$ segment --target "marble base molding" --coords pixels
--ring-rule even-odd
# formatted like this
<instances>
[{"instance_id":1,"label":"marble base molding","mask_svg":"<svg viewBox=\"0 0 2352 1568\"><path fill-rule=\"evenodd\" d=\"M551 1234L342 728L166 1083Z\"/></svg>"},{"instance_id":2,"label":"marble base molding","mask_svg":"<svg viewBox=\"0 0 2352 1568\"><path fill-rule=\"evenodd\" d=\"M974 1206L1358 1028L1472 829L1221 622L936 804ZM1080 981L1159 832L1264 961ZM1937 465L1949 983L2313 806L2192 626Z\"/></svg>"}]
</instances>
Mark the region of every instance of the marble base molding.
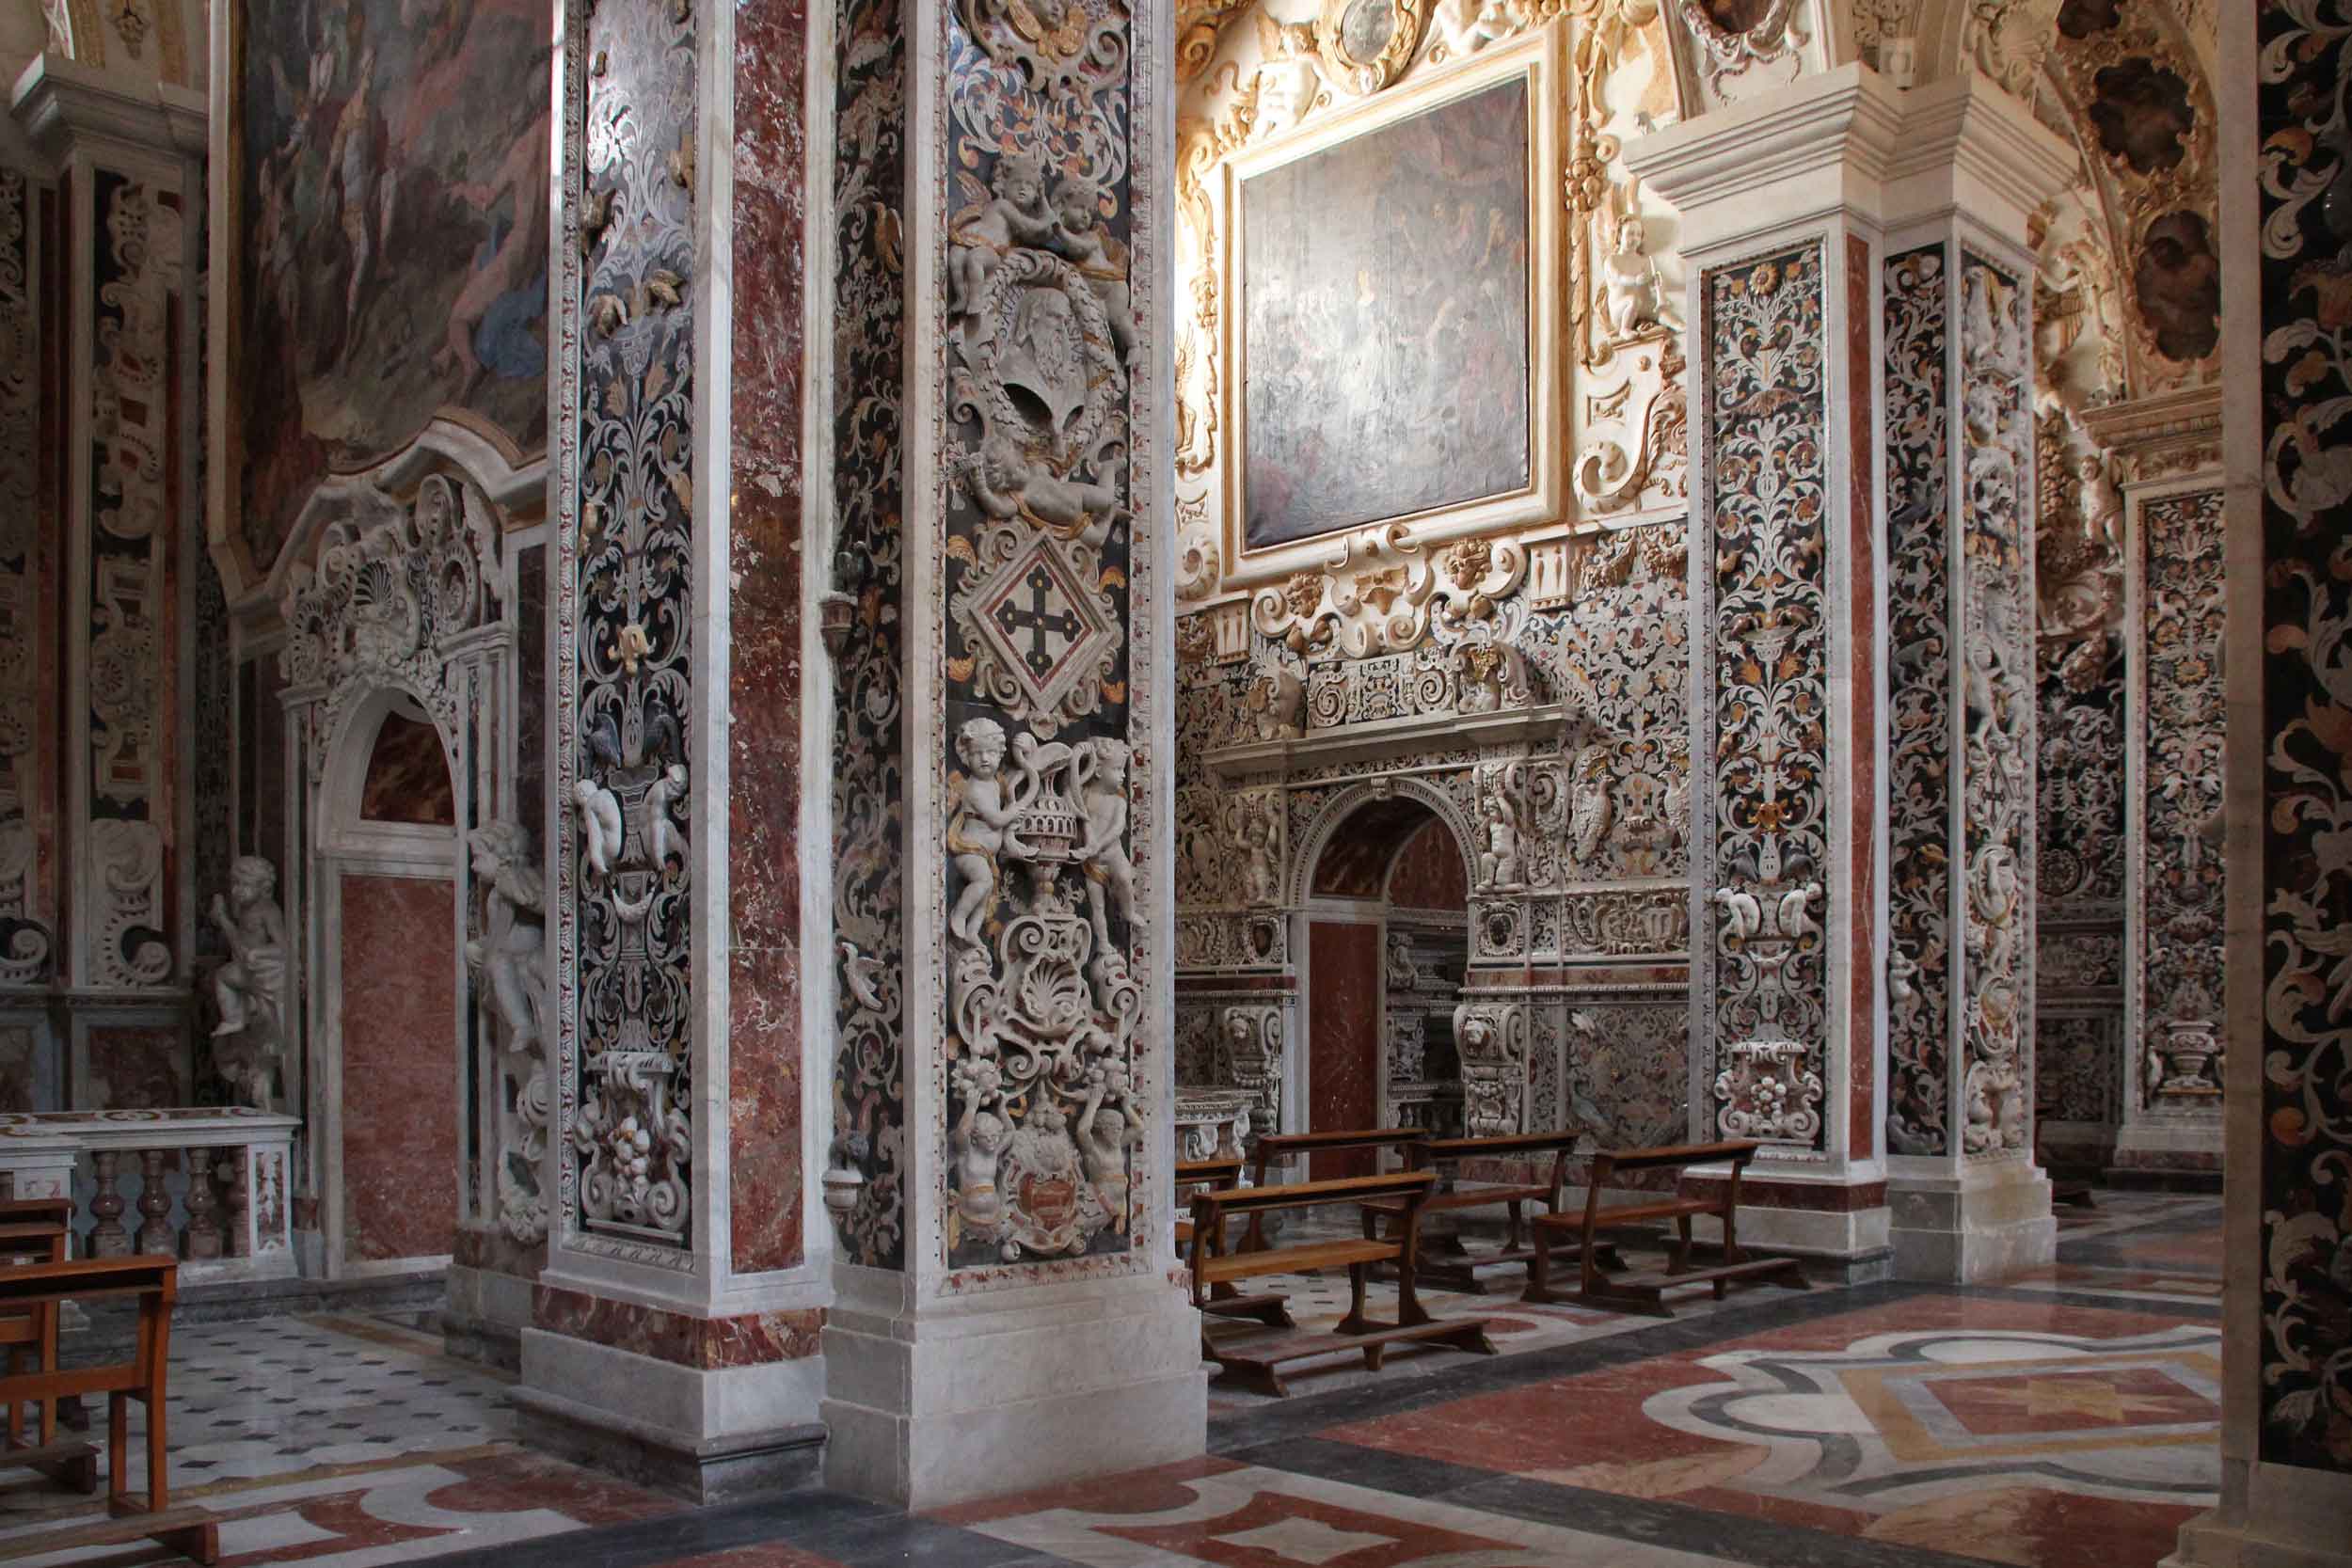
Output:
<instances>
[{"instance_id":1,"label":"marble base molding","mask_svg":"<svg viewBox=\"0 0 2352 1568\"><path fill-rule=\"evenodd\" d=\"M1205 1433L1207 1372L1199 1356L1199 1314L1163 1279L1142 1276L1104 1285L1025 1292L1018 1306L988 1299L928 1306L921 1312L835 1303L823 1336L829 1377L821 1416L828 1433L825 1483L831 1488L918 1511L1078 1478L1175 1462L1200 1454Z\"/></svg>"},{"instance_id":2,"label":"marble base molding","mask_svg":"<svg viewBox=\"0 0 2352 1568\"><path fill-rule=\"evenodd\" d=\"M1947 1167L1912 1172L1899 1168L1911 1163L1899 1158L1888 1184L1896 1278L1954 1284L1991 1281L2054 1262L2058 1236L2051 1205L2051 1183L2042 1170L2025 1162L1965 1167L1955 1177Z\"/></svg>"}]
</instances>

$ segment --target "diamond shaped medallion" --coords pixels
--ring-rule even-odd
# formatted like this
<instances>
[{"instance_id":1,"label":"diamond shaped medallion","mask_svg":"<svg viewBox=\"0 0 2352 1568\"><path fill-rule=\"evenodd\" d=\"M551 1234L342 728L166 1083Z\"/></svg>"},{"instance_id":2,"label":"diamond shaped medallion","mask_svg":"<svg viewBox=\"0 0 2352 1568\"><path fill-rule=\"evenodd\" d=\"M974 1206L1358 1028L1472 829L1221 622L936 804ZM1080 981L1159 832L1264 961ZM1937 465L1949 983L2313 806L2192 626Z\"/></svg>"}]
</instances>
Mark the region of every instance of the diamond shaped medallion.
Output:
<instances>
[{"instance_id":1,"label":"diamond shaped medallion","mask_svg":"<svg viewBox=\"0 0 2352 1568\"><path fill-rule=\"evenodd\" d=\"M992 660L1021 686L1037 708L1050 711L1118 638L1118 628L1050 535L1039 534L1003 564L974 594L966 625Z\"/></svg>"}]
</instances>

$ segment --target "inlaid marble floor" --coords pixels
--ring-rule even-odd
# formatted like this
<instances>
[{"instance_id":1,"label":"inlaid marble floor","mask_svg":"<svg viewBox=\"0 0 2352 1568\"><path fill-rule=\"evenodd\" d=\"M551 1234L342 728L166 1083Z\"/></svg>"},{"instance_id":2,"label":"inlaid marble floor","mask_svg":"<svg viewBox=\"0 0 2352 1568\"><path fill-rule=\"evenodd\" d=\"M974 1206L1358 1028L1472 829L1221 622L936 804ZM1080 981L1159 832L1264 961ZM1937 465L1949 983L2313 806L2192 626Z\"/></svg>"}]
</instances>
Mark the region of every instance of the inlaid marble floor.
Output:
<instances>
[{"instance_id":1,"label":"inlaid marble floor","mask_svg":"<svg viewBox=\"0 0 2352 1568\"><path fill-rule=\"evenodd\" d=\"M224 1563L354 1565L416 1561L516 1568L2144 1568L2170 1552L2179 1523L2211 1503L2217 1472L2218 1202L2162 1195L2101 1195L2097 1209L2062 1211L2058 1263L1995 1287L1752 1291L1666 1322L1432 1292L1439 1311L1491 1315L1503 1355L1401 1357L1376 1377L1347 1367L1298 1378L1287 1402L1212 1390L1211 1455L1185 1465L915 1517L821 1492L700 1511L519 1449L498 1378L439 1357L424 1335L377 1320L328 1319L183 1332L176 1340L174 1418L185 1494L223 1514ZM28 1482L1 1493L0 1559L126 1568L167 1560L149 1550L40 1553L40 1489ZM1303 1328L1339 1314L1343 1281L1285 1280Z\"/></svg>"}]
</instances>

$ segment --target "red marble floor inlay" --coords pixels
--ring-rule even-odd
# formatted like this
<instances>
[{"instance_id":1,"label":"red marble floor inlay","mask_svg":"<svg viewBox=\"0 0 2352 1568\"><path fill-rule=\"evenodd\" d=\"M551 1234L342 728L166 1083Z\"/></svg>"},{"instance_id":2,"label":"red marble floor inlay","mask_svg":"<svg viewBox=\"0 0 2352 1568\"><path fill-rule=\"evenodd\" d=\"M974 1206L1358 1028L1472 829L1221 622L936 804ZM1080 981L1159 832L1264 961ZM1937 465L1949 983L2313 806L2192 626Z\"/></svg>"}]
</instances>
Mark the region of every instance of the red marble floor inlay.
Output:
<instances>
[{"instance_id":1,"label":"red marble floor inlay","mask_svg":"<svg viewBox=\"0 0 2352 1568\"><path fill-rule=\"evenodd\" d=\"M2126 1369L2021 1377L1940 1378L1925 1385L1931 1396L1972 1434L1985 1436L2217 1421L2219 1411L2212 1400L2154 1368Z\"/></svg>"},{"instance_id":2,"label":"red marble floor inlay","mask_svg":"<svg viewBox=\"0 0 2352 1568\"><path fill-rule=\"evenodd\" d=\"M1284 1493L1261 1491L1240 1509L1207 1519L1159 1526L1093 1526L1098 1532L1228 1568L1296 1568L1310 1562L1320 1568L1401 1568L1401 1564L1454 1554L1495 1551L1507 1544L1386 1515L1375 1514Z\"/></svg>"},{"instance_id":3,"label":"red marble floor inlay","mask_svg":"<svg viewBox=\"0 0 2352 1568\"><path fill-rule=\"evenodd\" d=\"M945 1524L971 1528L993 1521L1059 1510L1089 1513L1125 1513L1146 1515L1189 1506L1197 1496L1184 1482L1208 1476L1232 1472L1245 1467L1227 1459L1205 1455L1139 1471L1065 1483L1011 1496L934 1510L926 1516Z\"/></svg>"}]
</instances>

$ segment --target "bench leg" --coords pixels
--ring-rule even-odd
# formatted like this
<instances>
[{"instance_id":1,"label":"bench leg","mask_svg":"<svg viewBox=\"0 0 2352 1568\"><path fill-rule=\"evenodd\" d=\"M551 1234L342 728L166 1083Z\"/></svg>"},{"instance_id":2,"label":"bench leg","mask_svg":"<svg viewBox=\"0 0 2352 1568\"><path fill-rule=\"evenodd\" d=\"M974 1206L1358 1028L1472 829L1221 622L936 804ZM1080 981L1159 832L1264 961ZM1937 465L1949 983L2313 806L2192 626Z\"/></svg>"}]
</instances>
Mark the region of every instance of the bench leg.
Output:
<instances>
[{"instance_id":1,"label":"bench leg","mask_svg":"<svg viewBox=\"0 0 2352 1568\"><path fill-rule=\"evenodd\" d=\"M108 1395L108 1494L110 1504L127 1497L127 1413L128 1396L120 1391Z\"/></svg>"},{"instance_id":2,"label":"bench leg","mask_svg":"<svg viewBox=\"0 0 2352 1568\"><path fill-rule=\"evenodd\" d=\"M1366 1317L1367 1265L1359 1262L1348 1264L1351 1293L1350 1312L1334 1327L1334 1333L1356 1334L1370 1332L1373 1326Z\"/></svg>"},{"instance_id":3,"label":"bench leg","mask_svg":"<svg viewBox=\"0 0 2352 1568\"><path fill-rule=\"evenodd\" d=\"M1677 1237L1669 1243L1670 1256L1666 1273L1672 1275L1687 1272L1692 1266L1690 1260L1693 1239L1692 1215L1683 1214L1676 1216Z\"/></svg>"}]
</instances>

